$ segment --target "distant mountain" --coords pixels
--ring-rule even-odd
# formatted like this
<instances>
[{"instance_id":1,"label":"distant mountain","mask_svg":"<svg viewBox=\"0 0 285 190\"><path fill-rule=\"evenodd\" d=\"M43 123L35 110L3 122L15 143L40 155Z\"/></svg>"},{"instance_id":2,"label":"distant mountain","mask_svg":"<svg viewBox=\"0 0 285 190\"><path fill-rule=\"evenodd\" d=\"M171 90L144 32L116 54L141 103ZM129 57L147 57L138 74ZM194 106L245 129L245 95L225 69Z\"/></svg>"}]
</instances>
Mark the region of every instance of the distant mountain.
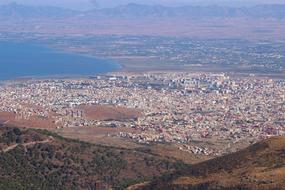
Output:
<instances>
[{"instance_id":1,"label":"distant mountain","mask_svg":"<svg viewBox=\"0 0 285 190\"><path fill-rule=\"evenodd\" d=\"M77 11L54 7L39 7L26 6L13 3L0 6L0 32L14 32L54 34L54 33L66 35L69 34L81 35L86 34L100 35L104 34L109 35L152 35L167 36L187 36L192 38L231 39L270 40L284 40L285 27L285 5L261 5L249 7L206 6L195 6L169 7L158 5L129 4L112 8L97 9L86 11Z\"/></svg>"},{"instance_id":2,"label":"distant mountain","mask_svg":"<svg viewBox=\"0 0 285 190\"><path fill-rule=\"evenodd\" d=\"M37 7L21 5L16 3L9 4L0 6L0 17L5 17L12 18L16 17L29 18L54 18L75 17L98 18L96 17L119 18L139 18L152 17L157 18L161 17L174 18L180 17L185 18L226 18L239 17L262 18L275 18L280 19L285 18L285 5L261 5L250 7L240 7L214 6L193 6L173 7L169 7L158 5L149 5L137 4L133 3L125 5L112 8L95 9L90 11L77 11L55 7L47 6L37 6Z\"/></svg>"},{"instance_id":3,"label":"distant mountain","mask_svg":"<svg viewBox=\"0 0 285 190\"><path fill-rule=\"evenodd\" d=\"M192 190L266 190L285 189L285 137L274 137L274 138L255 144L244 150L225 156L201 163L197 164L193 166L164 176L147 184L141 184L128 189L130 190L147 190L160 189L183 190L187 189Z\"/></svg>"},{"instance_id":4,"label":"distant mountain","mask_svg":"<svg viewBox=\"0 0 285 190\"><path fill-rule=\"evenodd\" d=\"M15 3L11 3L9 4L0 6L0 17L9 18L58 18L71 17L76 15L80 13L77 11L50 6L28 6Z\"/></svg>"},{"instance_id":5,"label":"distant mountain","mask_svg":"<svg viewBox=\"0 0 285 190\"><path fill-rule=\"evenodd\" d=\"M139 4L132 3L127 5L115 7L116 8L99 9L88 12L89 15L97 16L120 17L133 17L137 18L148 17L183 17L206 18L210 18L217 17L221 18L234 17L241 17L264 18L285 18L285 5L261 5L250 7L237 7L215 6L193 6L173 7L169 7L158 5L155 6Z\"/></svg>"},{"instance_id":6,"label":"distant mountain","mask_svg":"<svg viewBox=\"0 0 285 190\"><path fill-rule=\"evenodd\" d=\"M55 134L46 131L27 129L28 130L0 125L0 190L24 190L39 189L43 190L52 189L74 189L78 190L85 189L108 189L111 187L114 189L121 189L133 183L141 181L177 168L180 164L173 160L165 160L158 156L138 150L133 150L101 146L64 138Z\"/></svg>"}]
</instances>

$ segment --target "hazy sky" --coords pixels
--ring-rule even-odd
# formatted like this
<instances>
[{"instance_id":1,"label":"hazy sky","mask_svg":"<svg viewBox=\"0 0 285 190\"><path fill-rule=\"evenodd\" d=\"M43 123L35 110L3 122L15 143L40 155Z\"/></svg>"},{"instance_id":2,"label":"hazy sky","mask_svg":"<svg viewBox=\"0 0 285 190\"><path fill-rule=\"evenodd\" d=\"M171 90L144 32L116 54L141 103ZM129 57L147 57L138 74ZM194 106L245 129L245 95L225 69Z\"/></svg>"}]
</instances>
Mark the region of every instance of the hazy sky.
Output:
<instances>
[{"instance_id":1,"label":"hazy sky","mask_svg":"<svg viewBox=\"0 0 285 190\"><path fill-rule=\"evenodd\" d=\"M131 3L131 2L135 3L154 4L159 4L171 6L192 5L205 5L214 4L233 5L231 6L240 5L248 5L264 3L280 3L285 4L285 0L0 0L0 4L12 2L17 2L22 4L41 5L50 5L61 6L70 8L85 9L93 8L96 3L98 7L106 7L115 6L123 4ZM95 2L93 6L91 2Z\"/></svg>"}]
</instances>

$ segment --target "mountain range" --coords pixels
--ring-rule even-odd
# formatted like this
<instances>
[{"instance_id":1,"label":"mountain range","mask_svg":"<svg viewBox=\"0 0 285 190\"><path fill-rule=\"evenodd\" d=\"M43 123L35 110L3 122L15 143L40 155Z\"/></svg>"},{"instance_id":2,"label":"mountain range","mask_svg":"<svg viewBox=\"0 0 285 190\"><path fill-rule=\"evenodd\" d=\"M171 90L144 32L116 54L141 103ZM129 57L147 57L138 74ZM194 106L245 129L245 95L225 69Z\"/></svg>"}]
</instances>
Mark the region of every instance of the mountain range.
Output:
<instances>
[{"instance_id":1,"label":"mountain range","mask_svg":"<svg viewBox=\"0 0 285 190\"><path fill-rule=\"evenodd\" d=\"M71 17L76 15L80 13L79 12L74 10L64 9L59 7L47 6L28 6L15 3L11 3L4 5L0 6L0 17L9 18L60 18Z\"/></svg>"},{"instance_id":2,"label":"mountain range","mask_svg":"<svg viewBox=\"0 0 285 190\"><path fill-rule=\"evenodd\" d=\"M121 6L110 8L97 9L86 11L78 11L49 6L28 6L15 3L0 6L0 16L8 18L60 18L79 17L96 18L100 17L111 18L137 18L154 17L156 18L161 17L165 18L169 17L198 18L233 18L237 17L260 18L270 18L281 19L285 18L285 5L279 5L275 4L269 5L259 5L248 7L231 7L214 5L212 6L193 6L173 7L169 7L158 5L149 5L137 4L133 3Z\"/></svg>"}]
</instances>

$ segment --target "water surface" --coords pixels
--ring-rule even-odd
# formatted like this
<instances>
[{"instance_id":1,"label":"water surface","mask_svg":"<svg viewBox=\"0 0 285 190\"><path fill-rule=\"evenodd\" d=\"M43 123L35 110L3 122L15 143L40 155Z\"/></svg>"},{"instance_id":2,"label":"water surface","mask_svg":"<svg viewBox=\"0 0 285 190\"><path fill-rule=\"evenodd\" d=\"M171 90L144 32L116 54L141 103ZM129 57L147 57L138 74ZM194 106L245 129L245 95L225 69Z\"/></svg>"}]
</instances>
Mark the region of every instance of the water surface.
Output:
<instances>
[{"instance_id":1,"label":"water surface","mask_svg":"<svg viewBox=\"0 0 285 190\"><path fill-rule=\"evenodd\" d=\"M26 77L36 77L59 76L85 76L89 75L92 76L100 73L104 73L113 71L118 70L120 66L112 61L104 60L86 56L58 51L39 44L6 42L0 42L0 80L12 79Z\"/></svg>"}]
</instances>

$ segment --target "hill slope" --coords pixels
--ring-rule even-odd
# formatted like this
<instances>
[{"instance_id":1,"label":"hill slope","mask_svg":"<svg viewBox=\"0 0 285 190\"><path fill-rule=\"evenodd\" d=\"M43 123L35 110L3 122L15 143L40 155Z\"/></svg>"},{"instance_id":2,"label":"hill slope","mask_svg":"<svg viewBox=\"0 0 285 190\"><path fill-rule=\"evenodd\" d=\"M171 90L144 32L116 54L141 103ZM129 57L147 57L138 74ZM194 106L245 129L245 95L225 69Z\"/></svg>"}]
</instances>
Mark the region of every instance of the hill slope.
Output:
<instances>
[{"instance_id":1,"label":"hill slope","mask_svg":"<svg viewBox=\"0 0 285 190\"><path fill-rule=\"evenodd\" d=\"M7 189L11 190L32 189L105 189L112 187L115 189L121 189L128 185L162 174L169 170L177 169L180 164L173 160L167 160L160 157L139 151L100 146L73 140L66 139L46 131L36 130L21 130L17 128L12 128L4 126L0 126L0 189L3 190Z\"/></svg>"},{"instance_id":2,"label":"hill slope","mask_svg":"<svg viewBox=\"0 0 285 190\"><path fill-rule=\"evenodd\" d=\"M184 189L199 190L254 190L285 189L285 137L275 137L273 138L257 144L239 152L204 162L168 175L166 175L146 185L130 189L150 190L151 189L171 189L180 190Z\"/></svg>"}]
</instances>

